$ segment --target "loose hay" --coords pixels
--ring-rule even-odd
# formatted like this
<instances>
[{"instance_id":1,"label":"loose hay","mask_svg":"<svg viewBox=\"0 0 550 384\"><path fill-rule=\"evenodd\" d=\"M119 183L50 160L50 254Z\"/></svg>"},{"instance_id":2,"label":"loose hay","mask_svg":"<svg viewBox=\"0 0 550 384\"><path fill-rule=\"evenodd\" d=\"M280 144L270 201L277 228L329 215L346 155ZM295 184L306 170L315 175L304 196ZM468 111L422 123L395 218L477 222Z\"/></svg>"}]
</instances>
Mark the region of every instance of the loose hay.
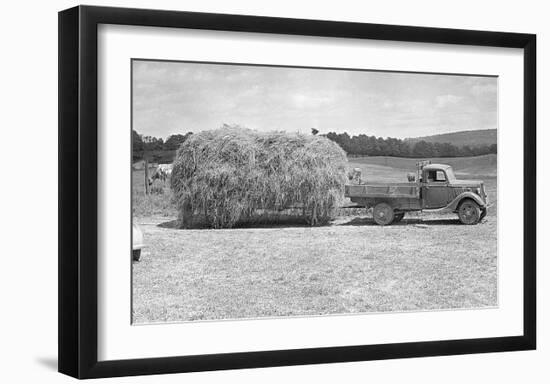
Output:
<instances>
[{"instance_id":1,"label":"loose hay","mask_svg":"<svg viewBox=\"0 0 550 384\"><path fill-rule=\"evenodd\" d=\"M263 133L239 127L225 127L215 130L201 132L190 136L177 151L172 172L171 185L178 210L180 227L191 227L202 226L214 228L228 228L240 223L253 221L267 212L275 213L290 209L298 210L301 218L311 225L323 225L333 218L334 209L340 204L343 197L347 161L345 153L337 144L324 137L294 133L273 132Z\"/></svg>"}]
</instances>

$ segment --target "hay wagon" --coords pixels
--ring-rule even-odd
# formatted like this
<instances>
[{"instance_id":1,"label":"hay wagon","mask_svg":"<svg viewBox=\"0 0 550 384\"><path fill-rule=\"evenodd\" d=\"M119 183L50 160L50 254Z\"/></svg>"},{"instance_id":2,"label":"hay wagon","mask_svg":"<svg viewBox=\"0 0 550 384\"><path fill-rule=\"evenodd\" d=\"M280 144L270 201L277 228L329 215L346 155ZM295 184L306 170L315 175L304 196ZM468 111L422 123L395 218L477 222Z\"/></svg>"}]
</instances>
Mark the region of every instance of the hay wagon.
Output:
<instances>
[{"instance_id":1,"label":"hay wagon","mask_svg":"<svg viewBox=\"0 0 550 384\"><path fill-rule=\"evenodd\" d=\"M359 207L373 208L373 220L380 225L388 225L402 220L406 212L430 210L451 211L457 213L461 223L470 225L476 224L487 214L487 195L485 191L483 181L473 180L457 180L451 166L443 164L432 164L428 161L417 162L417 172L408 174L408 183L364 183L359 179L358 184L350 184L345 186L345 196Z\"/></svg>"}]
</instances>

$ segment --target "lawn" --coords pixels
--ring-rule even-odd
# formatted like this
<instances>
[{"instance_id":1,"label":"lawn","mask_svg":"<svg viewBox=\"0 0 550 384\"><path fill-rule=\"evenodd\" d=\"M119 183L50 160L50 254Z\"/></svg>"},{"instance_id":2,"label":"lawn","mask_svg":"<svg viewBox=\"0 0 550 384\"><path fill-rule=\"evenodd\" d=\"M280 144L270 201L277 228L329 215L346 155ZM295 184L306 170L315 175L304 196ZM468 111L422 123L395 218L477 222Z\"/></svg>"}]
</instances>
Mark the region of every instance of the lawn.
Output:
<instances>
[{"instance_id":1,"label":"lawn","mask_svg":"<svg viewBox=\"0 0 550 384\"><path fill-rule=\"evenodd\" d=\"M147 217L153 216L170 217L177 216L177 211L172 201L172 193L169 184L169 180L164 183L159 181L155 181L152 186L152 193L149 195L145 195L144 170L134 170L132 173L132 209L134 218Z\"/></svg>"},{"instance_id":2,"label":"lawn","mask_svg":"<svg viewBox=\"0 0 550 384\"><path fill-rule=\"evenodd\" d=\"M462 226L453 214L431 214L411 215L400 224L384 227L374 225L369 214L363 211L360 215L343 215L328 226L314 228L296 225L214 230L181 230L174 228L175 212L169 203L162 208L168 194L163 192L164 199L148 203L150 208L134 207L134 219L143 228L146 245L139 263L133 263L133 319L135 323L290 316L486 307L497 305L497 230L496 204L492 207L483 223L475 226ZM397 161L375 158L349 159L364 168L363 174L370 178L378 176L402 180L409 169L397 167ZM465 159L456 168L458 178L476 178L468 170L475 169L476 174L483 173L490 200L496 203L496 163L487 165L487 159L472 162Z\"/></svg>"}]
</instances>

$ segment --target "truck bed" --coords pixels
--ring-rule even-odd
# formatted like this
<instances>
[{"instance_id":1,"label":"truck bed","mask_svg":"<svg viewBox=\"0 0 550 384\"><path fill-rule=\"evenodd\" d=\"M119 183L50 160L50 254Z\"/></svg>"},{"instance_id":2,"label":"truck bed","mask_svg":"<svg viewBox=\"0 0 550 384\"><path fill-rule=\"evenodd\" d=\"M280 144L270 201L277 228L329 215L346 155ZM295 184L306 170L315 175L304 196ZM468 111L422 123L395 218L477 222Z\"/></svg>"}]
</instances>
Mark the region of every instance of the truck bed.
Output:
<instances>
[{"instance_id":1,"label":"truck bed","mask_svg":"<svg viewBox=\"0 0 550 384\"><path fill-rule=\"evenodd\" d=\"M359 184L355 185L351 184L345 186L345 197L355 198L403 198L412 199L410 198L418 199L420 195L420 186L416 183L369 183L365 184Z\"/></svg>"}]
</instances>

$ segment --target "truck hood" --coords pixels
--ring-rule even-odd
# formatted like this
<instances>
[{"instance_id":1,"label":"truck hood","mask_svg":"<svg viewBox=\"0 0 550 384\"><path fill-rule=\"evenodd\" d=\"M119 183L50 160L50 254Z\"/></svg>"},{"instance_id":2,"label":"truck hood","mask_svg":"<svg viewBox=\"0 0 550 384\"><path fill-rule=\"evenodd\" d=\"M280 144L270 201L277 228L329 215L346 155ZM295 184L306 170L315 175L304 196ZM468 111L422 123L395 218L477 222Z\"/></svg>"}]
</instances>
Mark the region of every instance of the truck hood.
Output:
<instances>
[{"instance_id":1,"label":"truck hood","mask_svg":"<svg viewBox=\"0 0 550 384\"><path fill-rule=\"evenodd\" d=\"M483 181L479 180L455 180L450 183L451 186L470 187L478 187L482 185L483 183Z\"/></svg>"}]
</instances>

